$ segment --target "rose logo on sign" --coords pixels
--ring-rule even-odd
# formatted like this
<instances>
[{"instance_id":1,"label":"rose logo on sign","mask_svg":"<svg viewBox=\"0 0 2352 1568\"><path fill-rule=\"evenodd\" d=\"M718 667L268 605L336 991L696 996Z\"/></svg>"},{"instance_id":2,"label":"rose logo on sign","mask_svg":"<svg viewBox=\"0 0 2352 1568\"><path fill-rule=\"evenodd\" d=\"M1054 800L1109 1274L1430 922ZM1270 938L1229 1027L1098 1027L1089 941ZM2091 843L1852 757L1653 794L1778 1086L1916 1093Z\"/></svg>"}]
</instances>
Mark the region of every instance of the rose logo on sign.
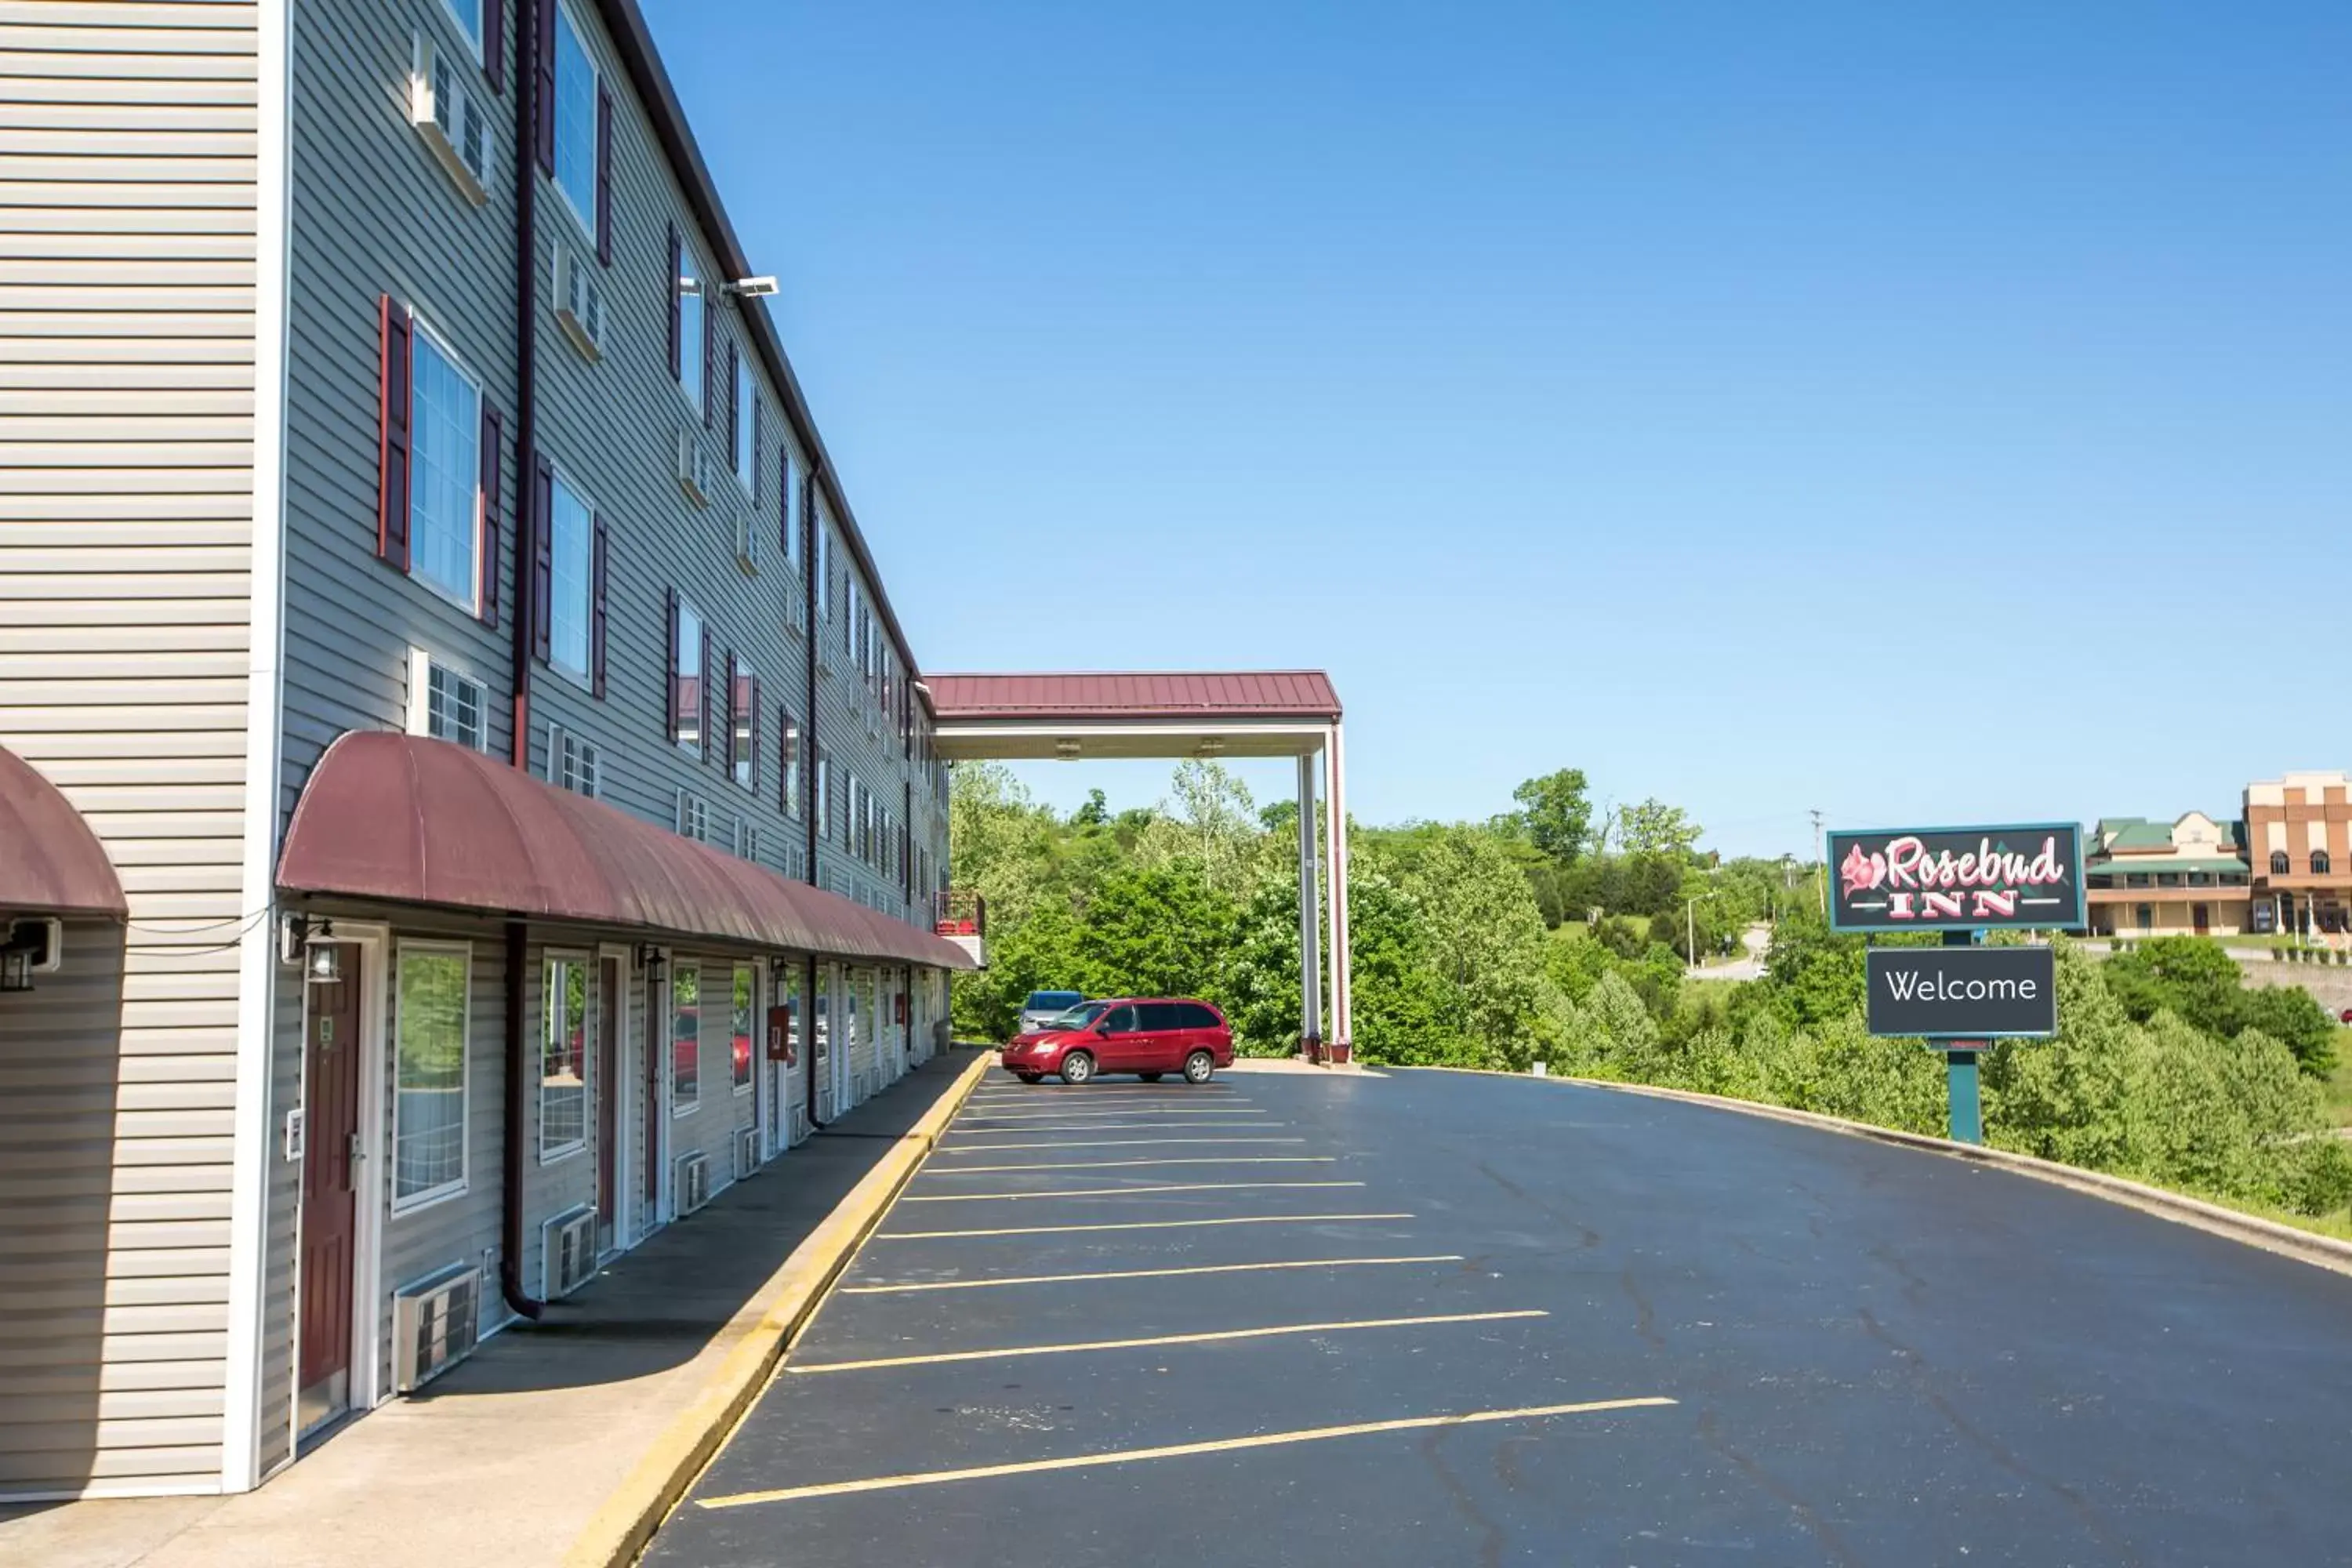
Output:
<instances>
[{"instance_id":1,"label":"rose logo on sign","mask_svg":"<svg viewBox=\"0 0 2352 1568\"><path fill-rule=\"evenodd\" d=\"M1831 909L1832 928L1843 931L1972 930L2003 927L2071 929L2083 923L2079 830L2071 824L2011 827L1833 834L1829 849L1838 879Z\"/></svg>"}]
</instances>

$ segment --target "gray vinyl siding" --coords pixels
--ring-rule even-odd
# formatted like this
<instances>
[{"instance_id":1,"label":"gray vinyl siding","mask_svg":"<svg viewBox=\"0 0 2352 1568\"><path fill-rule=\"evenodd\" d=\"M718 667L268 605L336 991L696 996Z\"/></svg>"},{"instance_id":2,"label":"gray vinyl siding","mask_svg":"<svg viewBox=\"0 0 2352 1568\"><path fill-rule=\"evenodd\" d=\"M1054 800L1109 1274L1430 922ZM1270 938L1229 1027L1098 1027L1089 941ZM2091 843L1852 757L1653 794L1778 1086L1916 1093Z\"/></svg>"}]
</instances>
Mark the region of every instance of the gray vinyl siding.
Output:
<instances>
[{"instance_id":1,"label":"gray vinyl siding","mask_svg":"<svg viewBox=\"0 0 2352 1568\"><path fill-rule=\"evenodd\" d=\"M487 100L494 154L487 204L469 205L410 121L408 95L417 33L428 34L472 86L486 82L442 0L312 0L292 8L289 67L291 94L286 634L282 810L289 812L320 752L345 730L401 730L408 710L409 647L418 647L488 686L488 750L504 756L511 745L510 662L515 476L513 49L509 49L504 95ZM380 300L385 294L406 305L476 379L505 421L499 506L505 558L499 564L500 626L494 629L377 557L381 354Z\"/></svg>"},{"instance_id":2,"label":"gray vinyl siding","mask_svg":"<svg viewBox=\"0 0 2352 1568\"><path fill-rule=\"evenodd\" d=\"M572 8L614 100L611 266L602 269L607 331L602 360L587 362L547 309L537 324L540 448L593 504L609 530L605 698L599 701L583 685L542 664L534 672L532 770L544 779L549 721L599 743L604 799L647 820L673 826L682 788L709 802L712 843L732 850L731 824L740 815L758 831L761 863L784 875L802 874L803 828L780 810L779 710L802 714L805 684L801 581L779 545L778 484L787 431L782 397L761 372L741 328L739 306L717 290L712 245L694 228L688 205L590 7ZM747 791L728 777L722 729L715 723L698 758L668 740L668 595L675 590L709 626L716 690L730 649L761 678L758 779ZM707 428L668 369L669 234L673 225L709 283L713 412ZM761 407L756 499L744 491L729 461L727 349L731 341L753 369ZM543 296L552 288L554 245L585 248L590 239L550 180L541 175L538 269ZM677 480L677 443L682 428L707 449L714 477L708 506L694 505ZM738 528L748 515L759 548L753 570L738 562ZM680 348L690 367L696 344ZM794 456L795 484L806 467Z\"/></svg>"},{"instance_id":3,"label":"gray vinyl siding","mask_svg":"<svg viewBox=\"0 0 2352 1568\"><path fill-rule=\"evenodd\" d=\"M274 997L269 1080L272 1101L268 1125L281 1134L269 1146L266 1192L265 1268L261 1305L262 1320L260 1421L257 1475L266 1477L292 1458L298 1319L297 1282L302 1169L300 1158L287 1158L282 1134L285 1110L304 1104L305 985L293 982L278 986Z\"/></svg>"},{"instance_id":4,"label":"gray vinyl siding","mask_svg":"<svg viewBox=\"0 0 2352 1568\"><path fill-rule=\"evenodd\" d=\"M253 462L257 31L253 4L90 4L0 9L0 65L11 110L0 130L0 741L55 782L105 842L129 898L131 928L70 923L63 972L0 1002L0 1163L11 1197L47 1192L0 1216L0 1494L71 1493L216 1485L221 1470L241 860Z\"/></svg>"},{"instance_id":5,"label":"gray vinyl siding","mask_svg":"<svg viewBox=\"0 0 2352 1568\"><path fill-rule=\"evenodd\" d=\"M702 984L698 1059L698 1094L695 1109L680 1114L673 1102L668 1133L674 1205L679 1193L675 1184L677 1163L690 1153L700 1152L709 1160L710 1190L714 1194L734 1180L732 1138L737 1128L753 1125L754 1095L748 1091L737 1095L731 1086L731 1035L730 1025L732 970L738 960L727 954L680 949L672 953L671 974L683 963L697 965ZM658 1035L667 1071L669 1020L666 1012Z\"/></svg>"}]
</instances>

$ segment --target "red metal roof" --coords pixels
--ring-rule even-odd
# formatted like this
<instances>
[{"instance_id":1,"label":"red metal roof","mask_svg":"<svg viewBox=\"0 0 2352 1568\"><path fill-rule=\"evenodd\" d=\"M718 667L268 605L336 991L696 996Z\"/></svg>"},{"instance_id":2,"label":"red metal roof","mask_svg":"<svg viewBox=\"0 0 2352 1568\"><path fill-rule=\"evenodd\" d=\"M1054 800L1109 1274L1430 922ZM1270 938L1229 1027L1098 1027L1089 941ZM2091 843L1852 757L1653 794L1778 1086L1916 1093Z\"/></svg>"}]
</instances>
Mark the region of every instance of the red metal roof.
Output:
<instances>
[{"instance_id":1,"label":"red metal roof","mask_svg":"<svg viewBox=\"0 0 2352 1568\"><path fill-rule=\"evenodd\" d=\"M963 950L929 931L689 839L455 744L405 734L353 732L336 740L314 768L289 825L277 878L284 889L502 913L953 969L973 967Z\"/></svg>"},{"instance_id":2,"label":"red metal roof","mask_svg":"<svg viewBox=\"0 0 2352 1568\"><path fill-rule=\"evenodd\" d=\"M1053 718L1181 720L1225 717L1337 721L1341 707L1328 677L1319 670L1220 672L1133 672L930 675L925 678L935 716L941 721Z\"/></svg>"},{"instance_id":3,"label":"red metal roof","mask_svg":"<svg viewBox=\"0 0 2352 1568\"><path fill-rule=\"evenodd\" d=\"M127 919L127 905L117 876L104 849L79 813L45 776L10 751L0 747L0 914L89 914Z\"/></svg>"}]
</instances>

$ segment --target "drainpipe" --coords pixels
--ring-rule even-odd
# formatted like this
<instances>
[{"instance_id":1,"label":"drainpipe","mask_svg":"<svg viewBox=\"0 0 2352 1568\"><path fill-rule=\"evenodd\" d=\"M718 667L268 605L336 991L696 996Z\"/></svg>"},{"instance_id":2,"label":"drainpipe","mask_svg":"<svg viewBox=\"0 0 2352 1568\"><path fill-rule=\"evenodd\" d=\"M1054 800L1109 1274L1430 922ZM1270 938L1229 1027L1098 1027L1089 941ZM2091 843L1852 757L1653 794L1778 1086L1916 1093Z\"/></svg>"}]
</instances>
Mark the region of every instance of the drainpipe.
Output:
<instances>
[{"instance_id":1,"label":"drainpipe","mask_svg":"<svg viewBox=\"0 0 2352 1568\"><path fill-rule=\"evenodd\" d=\"M525 1082L530 1067L524 1002L528 960L528 927L523 922L509 922L505 929L506 965L505 1024L507 1057L503 1090L504 1154L502 1184L500 1289L509 1309L529 1321L541 1318L545 1305L524 1291L521 1269L524 1248Z\"/></svg>"},{"instance_id":2,"label":"drainpipe","mask_svg":"<svg viewBox=\"0 0 2352 1568\"><path fill-rule=\"evenodd\" d=\"M532 562L536 429L535 402L537 113L539 10L553 0L520 0L516 6L515 87L516 121L516 254L515 304L517 391L516 450L513 517L515 607L511 626L512 765L528 771L530 731L530 705L534 615Z\"/></svg>"},{"instance_id":3,"label":"drainpipe","mask_svg":"<svg viewBox=\"0 0 2352 1568\"><path fill-rule=\"evenodd\" d=\"M805 640L805 767L802 793L806 849L805 872L810 885L816 885L820 827L814 811L819 764L817 658L821 635L817 613L816 564L818 470L813 466L804 481L803 547ZM803 1031L808 1058L803 1081L806 1115L813 1129L821 1131L828 1124L818 1118L817 1058L814 1050L818 969L817 958L813 952L806 961Z\"/></svg>"},{"instance_id":4,"label":"drainpipe","mask_svg":"<svg viewBox=\"0 0 2352 1568\"><path fill-rule=\"evenodd\" d=\"M535 397L537 112L539 9L552 0L523 0L515 7L516 217L517 447L513 514L515 608L512 623L512 765L528 772L533 613L530 537L535 523L532 499L536 438ZM523 1288L525 1143L528 1131L524 1089L530 1057L525 1003L528 963L528 928L520 921L506 926L506 1071L504 1075L500 1289L509 1309L528 1321L540 1321L545 1307Z\"/></svg>"}]
</instances>

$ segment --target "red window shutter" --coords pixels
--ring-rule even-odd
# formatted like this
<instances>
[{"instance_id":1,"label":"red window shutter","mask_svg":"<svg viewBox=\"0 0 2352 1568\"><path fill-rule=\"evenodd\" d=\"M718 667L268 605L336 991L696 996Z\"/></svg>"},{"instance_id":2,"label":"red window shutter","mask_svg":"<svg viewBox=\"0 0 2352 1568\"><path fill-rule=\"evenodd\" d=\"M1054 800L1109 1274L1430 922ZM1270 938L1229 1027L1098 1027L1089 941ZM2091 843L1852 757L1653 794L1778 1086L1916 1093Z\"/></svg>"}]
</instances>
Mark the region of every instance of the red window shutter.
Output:
<instances>
[{"instance_id":1,"label":"red window shutter","mask_svg":"<svg viewBox=\"0 0 2352 1568\"><path fill-rule=\"evenodd\" d=\"M727 343L725 380L725 393L727 397L728 448L730 455L730 466L738 466L740 459L739 439L740 384L739 378L739 351L731 337Z\"/></svg>"},{"instance_id":2,"label":"red window shutter","mask_svg":"<svg viewBox=\"0 0 2352 1568\"><path fill-rule=\"evenodd\" d=\"M380 557L405 573L410 568L410 509L412 326L408 310L387 295L380 300L381 369L380 375L380 479L378 550Z\"/></svg>"},{"instance_id":3,"label":"red window shutter","mask_svg":"<svg viewBox=\"0 0 2352 1568\"><path fill-rule=\"evenodd\" d=\"M751 680L748 697L749 760L751 775L755 788L761 763L761 730L759 721L761 709L761 684L756 674Z\"/></svg>"},{"instance_id":4,"label":"red window shutter","mask_svg":"<svg viewBox=\"0 0 2352 1568\"><path fill-rule=\"evenodd\" d=\"M534 58L535 103L534 124L537 159L541 171L551 177L554 174L555 101L555 51L557 0L537 0Z\"/></svg>"},{"instance_id":5,"label":"red window shutter","mask_svg":"<svg viewBox=\"0 0 2352 1568\"><path fill-rule=\"evenodd\" d=\"M664 286L667 302L668 366L672 379L681 381L683 362L681 356L682 316L679 287L683 273L683 256L681 241L674 223L667 229L668 272Z\"/></svg>"},{"instance_id":6,"label":"red window shutter","mask_svg":"<svg viewBox=\"0 0 2352 1568\"><path fill-rule=\"evenodd\" d=\"M530 625L534 657L544 662L551 657L550 602L551 595L551 507L553 479L551 462L541 455L536 458L530 525L531 552Z\"/></svg>"},{"instance_id":7,"label":"red window shutter","mask_svg":"<svg viewBox=\"0 0 2352 1568\"><path fill-rule=\"evenodd\" d=\"M737 663L733 651L730 647L724 655L725 685L721 706L726 740L724 763L730 775L738 760L737 727L734 721L736 708Z\"/></svg>"},{"instance_id":8,"label":"red window shutter","mask_svg":"<svg viewBox=\"0 0 2352 1568\"><path fill-rule=\"evenodd\" d=\"M606 696L606 653L608 554L608 529L601 515L594 521L591 585L592 602L590 634L590 657L593 695L600 700Z\"/></svg>"},{"instance_id":9,"label":"red window shutter","mask_svg":"<svg viewBox=\"0 0 2352 1568\"><path fill-rule=\"evenodd\" d=\"M760 492L759 479L763 433L763 407L755 395L752 405L751 466L751 496L752 503L756 506Z\"/></svg>"},{"instance_id":10,"label":"red window shutter","mask_svg":"<svg viewBox=\"0 0 2352 1568\"><path fill-rule=\"evenodd\" d=\"M489 91L494 95L502 93L506 66L505 10L504 0L483 0L483 62Z\"/></svg>"},{"instance_id":11,"label":"red window shutter","mask_svg":"<svg viewBox=\"0 0 2352 1568\"><path fill-rule=\"evenodd\" d=\"M781 706L778 710L779 723L779 810L788 816L793 815L791 779L793 753L792 719L789 710Z\"/></svg>"},{"instance_id":12,"label":"red window shutter","mask_svg":"<svg viewBox=\"0 0 2352 1568\"><path fill-rule=\"evenodd\" d=\"M792 538L790 500L793 491L793 478L790 467L790 448L787 445L780 449L779 463L780 482L778 487L779 518L778 548L788 563L793 557L793 542Z\"/></svg>"},{"instance_id":13,"label":"red window shutter","mask_svg":"<svg viewBox=\"0 0 2352 1568\"><path fill-rule=\"evenodd\" d=\"M502 416L484 399L479 440L481 601L478 616L487 627L499 626L502 544L499 510L502 473Z\"/></svg>"},{"instance_id":14,"label":"red window shutter","mask_svg":"<svg viewBox=\"0 0 2352 1568\"><path fill-rule=\"evenodd\" d=\"M597 252L600 263L609 267L612 259L612 160L613 103L609 90L600 85L597 107L594 206Z\"/></svg>"},{"instance_id":15,"label":"red window shutter","mask_svg":"<svg viewBox=\"0 0 2352 1568\"><path fill-rule=\"evenodd\" d=\"M675 744L680 738L680 718L682 707L682 681L679 658L680 608L677 591L673 588L667 591L667 628L665 656L667 673L667 727L670 741Z\"/></svg>"},{"instance_id":16,"label":"red window shutter","mask_svg":"<svg viewBox=\"0 0 2352 1568\"><path fill-rule=\"evenodd\" d=\"M709 279L703 281L702 341L696 351L700 354L703 392L702 410L707 430L714 425L716 403L713 388L715 349L712 334L712 324L715 314L713 294Z\"/></svg>"}]
</instances>

